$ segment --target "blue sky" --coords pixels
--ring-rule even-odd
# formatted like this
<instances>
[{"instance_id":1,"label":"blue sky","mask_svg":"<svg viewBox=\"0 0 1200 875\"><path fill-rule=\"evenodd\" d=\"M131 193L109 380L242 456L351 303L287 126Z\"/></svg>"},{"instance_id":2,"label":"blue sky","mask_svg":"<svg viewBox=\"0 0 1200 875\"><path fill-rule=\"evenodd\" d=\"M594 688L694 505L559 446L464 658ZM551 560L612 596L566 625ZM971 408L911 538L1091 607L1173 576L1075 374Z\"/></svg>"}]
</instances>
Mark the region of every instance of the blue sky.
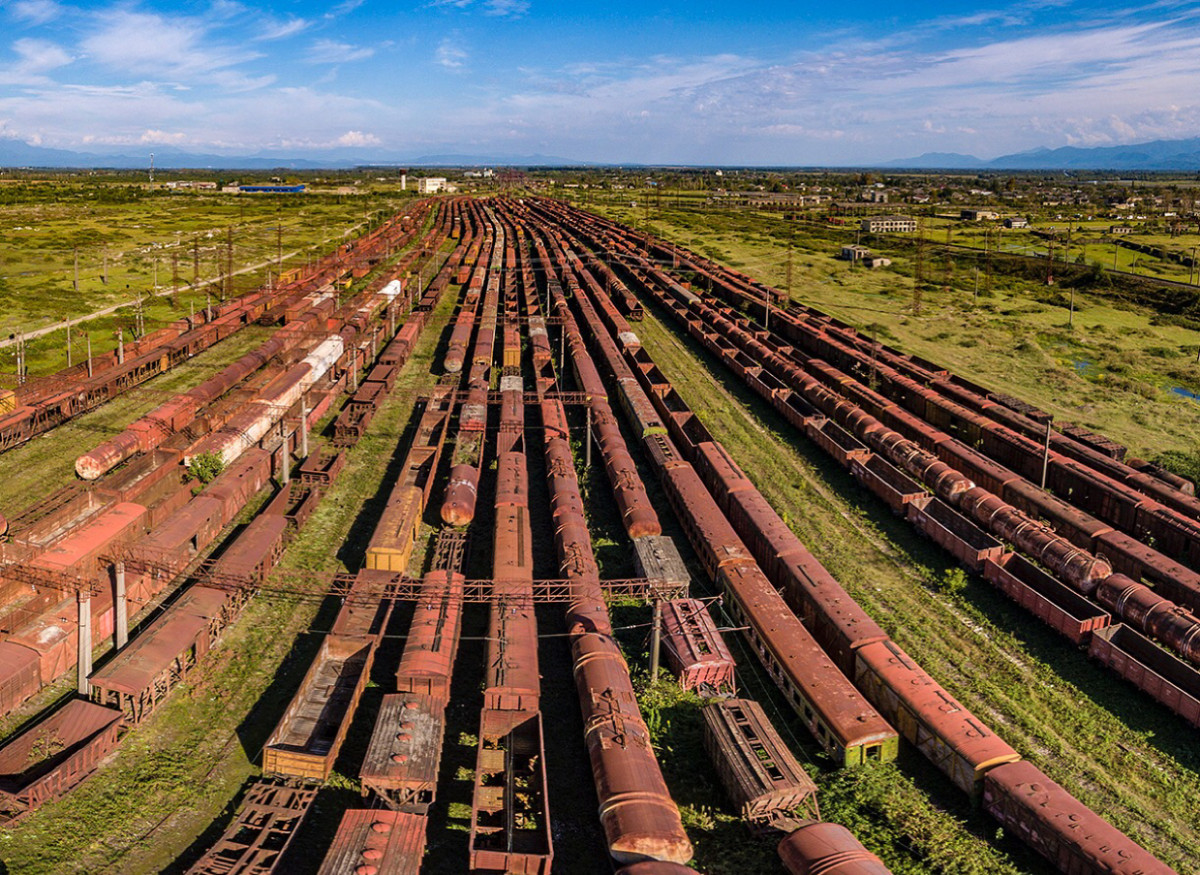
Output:
<instances>
[{"instance_id":1,"label":"blue sky","mask_svg":"<svg viewBox=\"0 0 1200 875\"><path fill-rule=\"evenodd\" d=\"M335 150L399 158L442 152L552 156L610 162L809 165L866 163L936 151L967 152L986 158L1040 146L1108 145L1200 135L1200 2L1152 2L1136 6L1062 0L1004 3L856 2L610 2L588 5L522 0L432 0L424 3L292 0L251 5L229 0L189 3L0 0L0 136L58 148L136 152L305 153Z\"/></svg>"}]
</instances>

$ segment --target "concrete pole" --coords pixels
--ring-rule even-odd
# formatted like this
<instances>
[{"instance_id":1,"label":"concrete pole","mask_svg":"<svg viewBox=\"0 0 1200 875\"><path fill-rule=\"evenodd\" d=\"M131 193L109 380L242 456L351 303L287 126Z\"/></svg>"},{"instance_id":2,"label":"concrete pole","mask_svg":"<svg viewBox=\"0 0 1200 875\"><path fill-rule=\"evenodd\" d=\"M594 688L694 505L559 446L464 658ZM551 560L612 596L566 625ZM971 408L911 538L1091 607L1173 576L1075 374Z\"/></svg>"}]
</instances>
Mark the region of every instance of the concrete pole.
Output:
<instances>
[{"instance_id":1,"label":"concrete pole","mask_svg":"<svg viewBox=\"0 0 1200 875\"><path fill-rule=\"evenodd\" d=\"M300 455L306 459L309 454L308 425L307 419L308 415L308 410L306 400L301 397L300 404Z\"/></svg>"},{"instance_id":2,"label":"concrete pole","mask_svg":"<svg viewBox=\"0 0 1200 875\"><path fill-rule=\"evenodd\" d=\"M1048 467L1048 460L1050 448L1051 425L1050 421L1047 421L1045 430L1044 445L1043 461L1041 479L1041 487L1044 491L1046 486Z\"/></svg>"},{"instance_id":3,"label":"concrete pole","mask_svg":"<svg viewBox=\"0 0 1200 875\"><path fill-rule=\"evenodd\" d=\"M92 596L87 590L79 590L77 594L78 616L78 681L77 690L80 696L87 698L90 694L90 687L89 678L92 668L92 646L90 602Z\"/></svg>"},{"instance_id":4,"label":"concrete pole","mask_svg":"<svg viewBox=\"0 0 1200 875\"><path fill-rule=\"evenodd\" d=\"M115 636L115 646L119 650L127 644L128 638L128 609L126 597L126 573L124 561L117 561L113 567L114 579Z\"/></svg>"},{"instance_id":5,"label":"concrete pole","mask_svg":"<svg viewBox=\"0 0 1200 875\"><path fill-rule=\"evenodd\" d=\"M289 441L285 434L280 450L281 454L280 465L280 477L281 485L286 487L290 481L290 453L288 445Z\"/></svg>"},{"instance_id":6,"label":"concrete pole","mask_svg":"<svg viewBox=\"0 0 1200 875\"><path fill-rule=\"evenodd\" d=\"M89 378L93 376L93 368L92 351L90 337L90 333L86 335L87 359L87 370Z\"/></svg>"},{"instance_id":7,"label":"concrete pole","mask_svg":"<svg viewBox=\"0 0 1200 875\"><path fill-rule=\"evenodd\" d=\"M118 328L117 333L118 346L117 351L118 364L123 364L125 360L123 338L123 329Z\"/></svg>"},{"instance_id":8,"label":"concrete pole","mask_svg":"<svg viewBox=\"0 0 1200 875\"><path fill-rule=\"evenodd\" d=\"M651 683L656 680L659 669L661 642L661 603L659 599L652 598L653 616L650 652L650 671Z\"/></svg>"},{"instance_id":9,"label":"concrete pole","mask_svg":"<svg viewBox=\"0 0 1200 875\"><path fill-rule=\"evenodd\" d=\"M586 409L586 439L585 468L591 469L592 443L592 411L589 404Z\"/></svg>"}]
</instances>

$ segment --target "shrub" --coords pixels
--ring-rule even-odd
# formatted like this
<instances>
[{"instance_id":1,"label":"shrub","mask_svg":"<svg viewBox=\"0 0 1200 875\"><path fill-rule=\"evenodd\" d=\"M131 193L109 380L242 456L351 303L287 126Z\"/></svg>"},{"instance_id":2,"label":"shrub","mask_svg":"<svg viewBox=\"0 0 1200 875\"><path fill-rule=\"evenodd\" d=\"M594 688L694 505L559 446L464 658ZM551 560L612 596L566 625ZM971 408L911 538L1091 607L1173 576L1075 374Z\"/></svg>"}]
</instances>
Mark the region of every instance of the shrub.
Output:
<instances>
[{"instance_id":1,"label":"shrub","mask_svg":"<svg viewBox=\"0 0 1200 875\"><path fill-rule=\"evenodd\" d=\"M189 468L190 475L201 483L209 483L223 471L225 464L220 454L216 453L202 453L192 458Z\"/></svg>"}]
</instances>

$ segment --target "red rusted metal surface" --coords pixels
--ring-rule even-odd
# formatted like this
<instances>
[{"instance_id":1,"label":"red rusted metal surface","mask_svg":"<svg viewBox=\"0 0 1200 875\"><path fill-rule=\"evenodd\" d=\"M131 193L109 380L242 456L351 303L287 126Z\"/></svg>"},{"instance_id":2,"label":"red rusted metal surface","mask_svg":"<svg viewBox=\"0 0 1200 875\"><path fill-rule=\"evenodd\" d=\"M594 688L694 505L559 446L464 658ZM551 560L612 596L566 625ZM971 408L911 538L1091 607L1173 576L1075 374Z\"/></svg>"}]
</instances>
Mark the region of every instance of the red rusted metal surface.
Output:
<instances>
[{"instance_id":1,"label":"red rusted metal surface","mask_svg":"<svg viewBox=\"0 0 1200 875\"><path fill-rule=\"evenodd\" d=\"M119 712L77 699L71 701L50 716L25 730L0 747L0 808L10 817L39 807L46 802L62 795L85 779L117 744L121 716Z\"/></svg>"},{"instance_id":2,"label":"red rusted metal surface","mask_svg":"<svg viewBox=\"0 0 1200 875\"><path fill-rule=\"evenodd\" d=\"M890 875L890 871L877 856L867 851L853 834L843 826L835 823L811 823L802 826L779 842L778 851L784 867L792 875Z\"/></svg>"},{"instance_id":3,"label":"red rusted metal surface","mask_svg":"<svg viewBox=\"0 0 1200 875\"><path fill-rule=\"evenodd\" d=\"M693 598L665 602L662 607L663 645L668 664L677 676L683 689L708 688L715 692L720 691L736 692L735 670L736 663L702 601Z\"/></svg>"},{"instance_id":4,"label":"red rusted metal surface","mask_svg":"<svg viewBox=\"0 0 1200 875\"><path fill-rule=\"evenodd\" d=\"M1107 873L1125 873L1143 875L1174 875L1173 871L1074 798L1030 763L1022 761L998 767L988 773L984 782L983 807L1011 833L1016 835L1063 872L1103 875Z\"/></svg>"},{"instance_id":5,"label":"red rusted metal surface","mask_svg":"<svg viewBox=\"0 0 1200 875\"><path fill-rule=\"evenodd\" d=\"M425 851L427 820L424 816L384 810L349 809L344 815L317 875L419 875L422 861Z\"/></svg>"},{"instance_id":6,"label":"red rusted metal surface","mask_svg":"<svg viewBox=\"0 0 1200 875\"><path fill-rule=\"evenodd\" d=\"M364 797L373 792L386 806L399 811L426 814L435 797L442 751L445 722L444 703L423 695L410 693L384 695L360 773Z\"/></svg>"}]
</instances>

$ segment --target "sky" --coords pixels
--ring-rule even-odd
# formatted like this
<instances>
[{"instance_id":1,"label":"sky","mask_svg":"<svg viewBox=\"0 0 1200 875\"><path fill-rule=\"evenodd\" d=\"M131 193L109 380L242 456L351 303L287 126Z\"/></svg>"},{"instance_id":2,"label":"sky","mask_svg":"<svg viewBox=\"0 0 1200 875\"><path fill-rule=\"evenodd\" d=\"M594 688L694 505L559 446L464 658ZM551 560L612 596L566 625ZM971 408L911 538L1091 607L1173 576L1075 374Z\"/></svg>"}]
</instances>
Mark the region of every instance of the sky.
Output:
<instances>
[{"instance_id":1,"label":"sky","mask_svg":"<svg viewBox=\"0 0 1200 875\"><path fill-rule=\"evenodd\" d=\"M680 2L549 3L544 0L341 0L280 0L252 5L230 0L204 2L0 0L0 136L55 148L135 154L169 150L221 154L353 154L400 161L431 154L542 156L605 163L756 165L858 165L935 152L959 152L987 158L1039 147L1096 146L1200 136L1200 0L1125 5L1084 0L944 4L919 0Z\"/></svg>"}]
</instances>

